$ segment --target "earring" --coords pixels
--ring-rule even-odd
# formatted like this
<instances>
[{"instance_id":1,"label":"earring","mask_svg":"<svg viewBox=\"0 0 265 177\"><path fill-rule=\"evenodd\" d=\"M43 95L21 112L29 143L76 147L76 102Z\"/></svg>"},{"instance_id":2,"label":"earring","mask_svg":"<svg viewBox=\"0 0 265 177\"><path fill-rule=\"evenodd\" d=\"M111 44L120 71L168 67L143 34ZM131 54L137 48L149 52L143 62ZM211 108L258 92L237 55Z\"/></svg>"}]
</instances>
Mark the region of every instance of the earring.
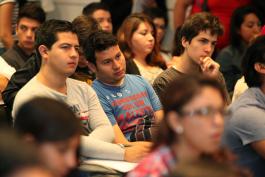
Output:
<instances>
[{"instance_id":1,"label":"earring","mask_svg":"<svg viewBox=\"0 0 265 177\"><path fill-rule=\"evenodd\" d=\"M178 134L182 134L184 130L182 126L178 126L175 128L175 132Z\"/></svg>"}]
</instances>

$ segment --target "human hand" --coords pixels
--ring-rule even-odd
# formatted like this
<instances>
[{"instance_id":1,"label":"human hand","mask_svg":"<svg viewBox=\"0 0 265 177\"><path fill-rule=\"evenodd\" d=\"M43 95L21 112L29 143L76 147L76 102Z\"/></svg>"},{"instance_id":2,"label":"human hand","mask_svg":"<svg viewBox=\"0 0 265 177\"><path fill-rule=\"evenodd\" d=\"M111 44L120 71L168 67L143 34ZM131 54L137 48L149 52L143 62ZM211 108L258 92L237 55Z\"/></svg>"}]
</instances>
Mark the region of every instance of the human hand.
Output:
<instances>
[{"instance_id":1,"label":"human hand","mask_svg":"<svg viewBox=\"0 0 265 177\"><path fill-rule=\"evenodd\" d=\"M204 74L210 77L216 78L218 76L220 65L211 58L210 57L206 57L204 58L200 58L199 63L201 69L203 73Z\"/></svg>"},{"instance_id":2,"label":"human hand","mask_svg":"<svg viewBox=\"0 0 265 177\"><path fill-rule=\"evenodd\" d=\"M125 149L124 160L130 162L137 162L145 156L150 152L150 150L152 143L148 142L144 142L143 141L139 142L134 142L129 144L132 144L128 147L125 147Z\"/></svg>"}]
</instances>

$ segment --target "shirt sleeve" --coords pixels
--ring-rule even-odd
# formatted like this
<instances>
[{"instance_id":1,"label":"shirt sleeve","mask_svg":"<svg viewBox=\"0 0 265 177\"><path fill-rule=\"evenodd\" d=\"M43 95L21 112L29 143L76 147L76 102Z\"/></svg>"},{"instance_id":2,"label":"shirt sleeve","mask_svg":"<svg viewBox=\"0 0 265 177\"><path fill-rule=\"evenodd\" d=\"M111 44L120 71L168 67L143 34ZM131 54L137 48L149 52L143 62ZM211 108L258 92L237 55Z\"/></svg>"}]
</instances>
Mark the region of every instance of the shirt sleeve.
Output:
<instances>
[{"instance_id":1,"label":"shirt sleeve","mask_svg":"<svg viewBox=\"0 0 265 177\"><path fill-rule=\"evenodd\" d=\"M234 116L232 123L234 132L238 135L244 145L246 145L256 141L263 140L265 139L265 127L264 110L261 109L257 107L250 107L246 108L243 108L237 111Z\"/></svg>"},{"instance_id":2,"label":"shirt sleeve","mask_svg":"<svg viewBox=\"0 0 265 177\"><path fill-rule=\"evenodd\" d=\"M143 78L142 79L144 83L149 97L152 107L154 111L157 111L162 109L162 106L160 101L156 93L151 85Z\"/></svg>"},{"instance_id":3,"label":"shirt sleeve","mask_svg":"<svg viewBox=\"0 0 265 177\"><path fill-rule=\"evenodd\" d=\"M11 66L0 56L0 65L1 71L0 69L0 74L4 76L8 79L10 80L11 76L15 73L16 69Z\"/></svg>"}]
</instances>

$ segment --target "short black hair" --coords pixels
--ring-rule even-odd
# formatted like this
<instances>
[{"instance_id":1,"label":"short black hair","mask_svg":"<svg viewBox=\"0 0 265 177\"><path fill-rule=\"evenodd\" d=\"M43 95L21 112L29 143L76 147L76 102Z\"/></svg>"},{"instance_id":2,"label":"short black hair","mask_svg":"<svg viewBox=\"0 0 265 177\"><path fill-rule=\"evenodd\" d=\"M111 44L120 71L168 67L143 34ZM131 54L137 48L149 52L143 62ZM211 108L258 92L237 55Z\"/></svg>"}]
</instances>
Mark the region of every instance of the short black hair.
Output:
<instances>
[{"instance_id":1,"label":"short black hair","mask_svg":"<svg viewBox=\"0 0 265 177\"><path fill-rule=\"evenodd\" d=\"M150 18L154 20L156 18L163 18L165 21L165 26L169 25L168 24L168 17L166 11L163 11L162 9L155 7L151 7L153 8L145 8L143 12L145 14L150 17Z\"/></svg>"},{"instance_id":2,"label":"short black hair","mask_svg":"<svg viewBox=\"0 0 265 177\"><path fill-rule=\"evenodd\" d=\"M92 63L96 65L96 60L95 53L103 51L111 47L118 45L118 41L116 37L112 34L108 32L103 31L102 29L91 34L87 39L83 47L84 53L87 59Z\"/></svg>"},{"instance_id":3,"label":"short black hair","mask_svg":"<svg viewBox=\"0 0 265 177\"><path fill-rule=\"evenodd\" d=\"M46 15L43 9L38 5L36 4L38 3L26 3L19 11L17 22L18 24L21 18L27 18L32 19L38 21L41 25L46 19Z\"/></svg>"},{"instance_id":4,"label":"short black hair","mask_svg":"<svg viewBox=\"0 0 265 177\"><path fill-rule=\"evenodd\" d=\"M109 8L105 3L99 2L92 2L94 3L90 3L83 8L82 14L87 16L91 16L96 10L104 10L110 12Z\"/></svg>"},{"instance_id":5,"label":"short black hair","mask_svg":"<svg viewBox=\"0 0 265 177\"><path fill-rule=\"evenodd\" d=\"M265 37L264 35L255 39L253 43L249 46L243 58L242 63L242 68L245 81L249 87L260 87L263 83L262 84L263 80L261 77L265 77L263 76L255 70L255 65L256 63L260 63L265 65Z\"/></svg>"}]
</instances>

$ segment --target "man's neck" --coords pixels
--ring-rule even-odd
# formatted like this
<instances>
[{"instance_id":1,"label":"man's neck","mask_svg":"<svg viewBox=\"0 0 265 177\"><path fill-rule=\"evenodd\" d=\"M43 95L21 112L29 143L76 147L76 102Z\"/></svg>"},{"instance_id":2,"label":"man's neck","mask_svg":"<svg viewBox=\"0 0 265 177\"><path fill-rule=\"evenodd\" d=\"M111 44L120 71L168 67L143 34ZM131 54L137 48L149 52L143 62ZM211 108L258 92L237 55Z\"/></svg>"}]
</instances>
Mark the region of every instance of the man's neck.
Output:
<instances>
[{"instance_id":1,"label":"man's neck","mask_svg":"<svg viewBox=\"0 0 265 177\"><path fill-rule=\"evenodd\" d=\"M54 90L64 94L67 94L66 80L67 78L66 76L62 76L57 73L56 73L52 71L47 68L41 68L37 76L38 81L39 81L46 86Z\"/></svg>"},{"instance_id":2,"label":"man's neck","mask_svg":"<svg viewBox=\"0 0 265 177\"><path fill-rule=\"evenodd\" d=\"M177 58L175 63L174 65L177 70L185 74L196 74L201 73L200 67L191 59L187 56L187 55L183 54L181 56Z\"/></svg>"},{"instance_id":3,"label":"man's neck","mask_svg":"<svg viewBox=\"0 0 265 177\"><path fill-rule=\"evenodd\" d=\"M265 83L264 81L260 88L264 95L265 93Z\"/></svg>"},{"instance_id":4,"label":"man's neck","mask_svg":"<svg viewBox=\"0 0 265 177\"><path fill-rule=\"evenodd\" d=\"M29 49L23 48L23 45L22 47L18 41L18 44L17 44L20 49L27 55L29 56L33 53L34 49Z\"/></svg>"}]
</instances>

